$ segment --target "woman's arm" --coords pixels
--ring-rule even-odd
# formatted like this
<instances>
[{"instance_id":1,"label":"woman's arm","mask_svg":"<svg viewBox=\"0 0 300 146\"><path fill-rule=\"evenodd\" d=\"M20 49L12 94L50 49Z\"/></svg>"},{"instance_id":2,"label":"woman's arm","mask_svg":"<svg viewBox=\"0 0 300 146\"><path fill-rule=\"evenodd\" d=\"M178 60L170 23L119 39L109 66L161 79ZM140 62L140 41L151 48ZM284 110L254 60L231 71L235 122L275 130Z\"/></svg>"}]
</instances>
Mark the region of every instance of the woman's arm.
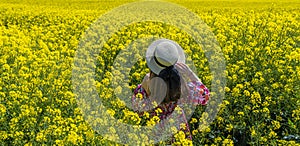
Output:
<instances>
[{"instance_id":1,"label":"woman's arm","mask_svg":"<svg viewBox=\"0 0 300 146\"><path fill-rule=\"evenodd\" d=\"M186 77L191 81L200 81L200 79L198 77L186 64L182 63L176 63L176 68L181 74L182 75Z\"/></svg>"},{"instance_id":2,"label":"woman's arm","mask_svg":"<svg viewBox=\"0 0 300 146\"><path fill-rule=\"evenodd\" d=\"M197 75L193 72L190 72L190 74L188 76L191 81L200 81L200 80Z\"/></svg>"},{"instance_id":3,"label":"woman's arm","mask_svg":"<svg viewBox=\"0 0 300 146\"><path fill-rule=\"evenodd\" d=\"M186 64L182 63L178 63L176 64L176 68L181 74L181 75L186 77L187 78L188 78L187 84L188 96L187 98L188 102L191 102L198 105L198 104L205 105L206 105L209 99L210 95L210 93L208 89L201 81L198 77Z\"/></svg>"},{"instance_id":4,"label":"woman's arm","mask_svg":"<svg viewBox=\"0 0 300 146\"><path fill-rule=\"evenodd\" d=\"M191 98L188 100L191 100L194 104L199 105L199 104L204 105L206 105L210 97L210 92L208 88L200 81L191 81L193 82L189 82L188 85L190 92L190 94L188 98Z\"/></svg>"}]
</instances>

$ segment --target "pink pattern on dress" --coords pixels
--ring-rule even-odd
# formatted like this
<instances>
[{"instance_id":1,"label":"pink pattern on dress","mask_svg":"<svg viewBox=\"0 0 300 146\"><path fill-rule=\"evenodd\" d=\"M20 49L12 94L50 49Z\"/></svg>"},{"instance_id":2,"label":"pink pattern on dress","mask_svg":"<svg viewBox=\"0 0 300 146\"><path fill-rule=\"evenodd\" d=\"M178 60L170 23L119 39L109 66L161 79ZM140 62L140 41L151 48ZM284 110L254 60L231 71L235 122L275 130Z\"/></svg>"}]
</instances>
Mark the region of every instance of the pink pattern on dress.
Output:
<instances>
[{"instance_id":1,"label":"pink pattern on dress","mask_svg":"<svg viewBox=\"0 0 300 146\"><path fill-rule=\"evenodd\" d=\"M144 111L146 111L150 114L150 118L154 116L157 116L162 120L166 119L174 110L176 106L180 106L175 102L174 101L167 103L163 104L159 104L156 108L152 109L153 105L150 101L149 96L148 98L146 92L142 87L140 83L134 91L134 96L133 94L132 99L133 111L138 112L140 117L142 117L144 113ZM208 101L209 100L207 100L210 95L210 93L207 87L200 81L193 81L187 83L190 96L187 97L187 101L191 102L195 105L206 105ZM186 135L186 138L192 140L192 136L190 132L189 126L184 111L182 110L180 115L177 119L177 120L185 123L186 127L187 128L183 129L179 127L177 127L178 129L183 131ZM158 109L159 108L163 111L159 115L154 111ZM143 96L141 99L137 97L137 93L138 95L139 93ZM171 141L174 142L174 136Z\"/></svg>"}]
</instances>

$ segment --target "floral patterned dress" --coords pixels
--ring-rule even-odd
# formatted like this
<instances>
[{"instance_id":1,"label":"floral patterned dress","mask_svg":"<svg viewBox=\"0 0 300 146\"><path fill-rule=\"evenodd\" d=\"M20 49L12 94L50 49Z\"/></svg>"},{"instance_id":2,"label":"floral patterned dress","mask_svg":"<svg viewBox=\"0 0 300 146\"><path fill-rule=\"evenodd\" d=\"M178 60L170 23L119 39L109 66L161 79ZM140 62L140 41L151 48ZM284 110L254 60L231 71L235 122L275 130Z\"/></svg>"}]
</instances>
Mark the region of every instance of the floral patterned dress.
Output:
<instances>
[{"instance_id":1,"label":"floral patterned dress","mask_svg":"<svg viewBox=\"0 0 300 146\"><path fill-rule=\"evenodd\" d=\"M160 104L156 106L154 106L156 108L150 108L154 105L150 102L149 96L148 98L146 92L142 87L140 83L134 91L134 95L132 97L132 102L133 110L138 113L140 117L143 116L145 111L148 113L150 118L155 116L159 116L160 121L165 119L174 111L177 106L181 106L177 104L179 103L173 101L168 103ZM191 102L195 105L206 105L208 101L207 100L210 95L210 93L207 87L200 81L192 81L187 83L187 85L189 92L187 99L190 103ZM183 110L179 116L176 120L177 120L181 123L185 123L185 128L180 127L182 126L176 128L184 132L186 136L186 139L188 139L192 140L192 138L189 127L188 122L184 113L184 111ZM171 141L171 143L174 142L174 136ZM147 109L149 110L144 110Z\"/></svg>"}]
</instances>

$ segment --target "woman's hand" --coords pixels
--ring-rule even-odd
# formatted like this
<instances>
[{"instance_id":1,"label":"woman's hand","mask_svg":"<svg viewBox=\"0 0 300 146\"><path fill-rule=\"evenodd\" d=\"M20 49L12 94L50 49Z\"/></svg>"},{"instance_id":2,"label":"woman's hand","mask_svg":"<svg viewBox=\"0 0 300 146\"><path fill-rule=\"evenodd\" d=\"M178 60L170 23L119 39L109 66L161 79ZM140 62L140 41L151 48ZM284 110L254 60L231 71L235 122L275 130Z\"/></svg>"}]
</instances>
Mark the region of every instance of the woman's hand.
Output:
<instances>
[{"instance_id":1,"label":"woman's hand","mask_svg":"<svg viewBox=\"0 0 300 146\"><path fill-rule=\"evenodd\" d=\"M188 75L192 73L192 71L186 64L182 63L176 63L175 66L178 71L182 74L184 74Z\"/></svg>"},{"instance_id":2,"label":"woman's hand","mask_svg":"<svg viewBox=\"0 0 300 146\"><path fill-rule=\"evenodd\" d=\"M176 63L175 66L178 71L183 75L188 77L190 80L195 81L200 81L200 80L194 73L186 64L182 63Z\"/></svg>"}]
</instances>

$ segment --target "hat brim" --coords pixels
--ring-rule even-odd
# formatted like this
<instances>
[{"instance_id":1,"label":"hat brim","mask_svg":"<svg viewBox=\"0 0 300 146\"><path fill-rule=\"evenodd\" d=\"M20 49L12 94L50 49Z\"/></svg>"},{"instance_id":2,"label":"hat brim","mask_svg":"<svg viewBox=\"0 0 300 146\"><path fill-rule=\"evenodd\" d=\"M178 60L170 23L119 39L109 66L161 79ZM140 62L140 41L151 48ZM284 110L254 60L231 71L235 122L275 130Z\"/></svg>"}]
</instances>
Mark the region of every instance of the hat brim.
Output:
<instances>
[{"instance_id":1,"label":"hat brim","mask_svg":"<svg viewBox=\"0 0 300 146\"><path fill-rule=\"evenodd\" d=\"M155 62L154 57L154 52L157 45L163 42L169 42L175 45L177 49L179 57L177 62L180 63L185 63L185 55L183 49L175 42L171 40L167 39L160 39L151 43L146 52L146 59L147 65L150 69L153 72L158 75L160 72L160 71L164 69L165 68L160 66Z\"/></svg>"}]
</instances>

